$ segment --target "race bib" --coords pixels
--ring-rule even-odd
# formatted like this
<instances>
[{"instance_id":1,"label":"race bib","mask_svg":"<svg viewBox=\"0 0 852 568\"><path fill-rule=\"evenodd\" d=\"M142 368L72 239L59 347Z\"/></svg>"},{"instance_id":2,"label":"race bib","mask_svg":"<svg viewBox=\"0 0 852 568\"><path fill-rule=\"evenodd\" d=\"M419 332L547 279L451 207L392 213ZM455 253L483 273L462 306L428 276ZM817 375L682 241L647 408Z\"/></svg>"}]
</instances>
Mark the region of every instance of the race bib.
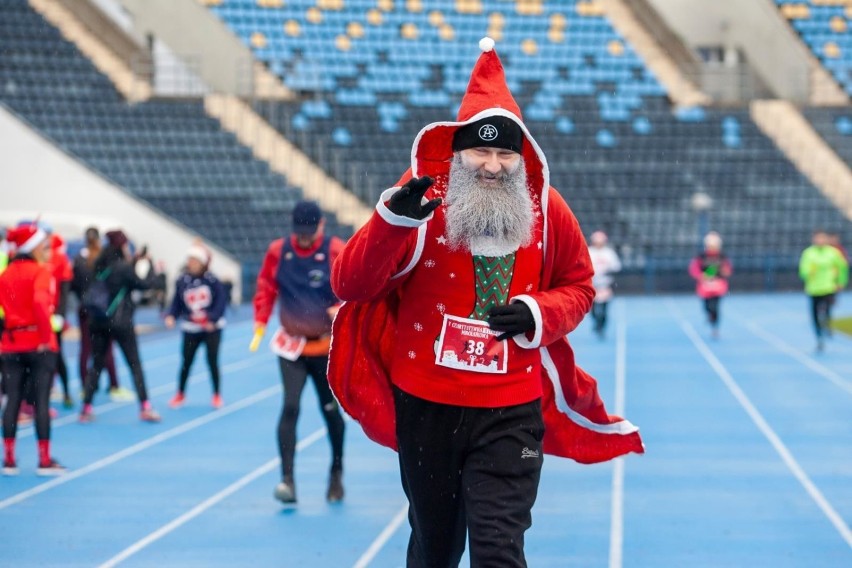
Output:
<instances>
[{"instance_id":1,"label":"race bib","mask_svg":"<svg viewBox=\"0 0 852 568\"><path fill-rule=\"evenodd\" d=\"M285 359L292 361L296 361L301 355L307 341L304 336L292 336L286 333L283 328L279 327L271 338L270 343L270 349L277 355Z\"/></svg>"},{"instance_id":2,"label":"race bib","mask_svg":"<svg viewBox=\"0 0 852 568\"><path fill-rule=\"evenodd\" d=\"M449 315L445 315L441 333L437 343L436 364L442 366L455 369L484 373L503 374L507 373L508 353L505 341L497 341L495 337L501 333L491 329L486 322Z\"/></svg>"}]
</instances>

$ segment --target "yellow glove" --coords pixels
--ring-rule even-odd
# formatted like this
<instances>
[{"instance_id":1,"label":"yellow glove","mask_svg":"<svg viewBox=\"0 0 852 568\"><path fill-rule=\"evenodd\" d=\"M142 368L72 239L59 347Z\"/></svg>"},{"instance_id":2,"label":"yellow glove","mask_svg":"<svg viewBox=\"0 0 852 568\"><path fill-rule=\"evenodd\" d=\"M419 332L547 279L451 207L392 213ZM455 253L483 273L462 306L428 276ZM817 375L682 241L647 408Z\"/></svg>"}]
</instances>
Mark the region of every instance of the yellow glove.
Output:
<instances>
[{"instance_id":1,"label":"yellow glove","mask_svg":"<svg viewBox=\"0 0 852 568\"><path fill-rule=\"evenodd\" d=\"M63 330L65 321L63 316L57 314L53 314L50 319L51 327L54 332L57 333L61 332Z\"/></svg>"},{"instance_id":2,"label":"yellow glove","mask_svg":"<svg viewBox=\"0 0 852 568\"><path fill-rule=\"evenodd\" d=\"M254 334L251 342L249 348L250 352L256 352L260 344L265 332L265 326L261 324L256 324Z\"/></svg>"}]
</instances>

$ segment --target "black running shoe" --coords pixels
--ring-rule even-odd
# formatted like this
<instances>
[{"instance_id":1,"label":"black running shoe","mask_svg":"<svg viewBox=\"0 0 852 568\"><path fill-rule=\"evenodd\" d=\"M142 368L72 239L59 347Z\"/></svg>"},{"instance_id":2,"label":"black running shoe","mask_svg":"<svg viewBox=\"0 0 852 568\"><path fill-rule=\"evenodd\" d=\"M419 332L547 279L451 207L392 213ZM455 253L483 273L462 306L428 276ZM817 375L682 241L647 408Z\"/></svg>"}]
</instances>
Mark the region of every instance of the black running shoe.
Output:
<instances>
[{"instance_id":1,"label":"black running shoe","mask_svg":"<svg viewBox=\"0 0 852 568\"><path fill-rule=\"evenodd\" d=\"M342 501L344 497L344 488L342 482L342 470L333 470L330 474L328 488L326 498L329 503L337 503Z\"/></svg>"}]
</instances>

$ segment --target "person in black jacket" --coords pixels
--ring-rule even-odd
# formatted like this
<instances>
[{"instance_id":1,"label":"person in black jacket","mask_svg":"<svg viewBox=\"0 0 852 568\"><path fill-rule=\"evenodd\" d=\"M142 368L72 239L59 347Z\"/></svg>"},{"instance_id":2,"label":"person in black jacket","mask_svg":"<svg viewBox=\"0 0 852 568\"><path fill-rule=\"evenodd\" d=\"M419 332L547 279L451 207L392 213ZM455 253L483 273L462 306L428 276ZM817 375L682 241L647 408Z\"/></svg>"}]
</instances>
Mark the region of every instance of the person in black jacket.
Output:
<instances>
[{"instance_id":1,"label":"person in black jacket","mask_svg":"<svg viewBox=\"0 0 852 568\"><path fill-rule=\"evenodd\" d=\"M224 286L209 270L211 255L209 250L200 243L192 245L187 254L186 272L177 279L174 297L164 321L167 328L173 328L177 319L183 319L181 326L183 331L182 360L179 376L177 393L168 405L172 408L179 408L184 404L186 387L190 369L200 344L205 344L207 358L213 389L212 406L217 409L223 405L220 390L220 376L218 360L219 347L225 322L224 313L228 302Z\"/></svg>"},{"instance_id":2,"label":"person in black jacket","mask_svg":"<svg viewBox=\"0 0 852 568\"><path fill-rule=\"evenodd\" d=\"M135 306L131 296L132 290L143 290L150 287L150 281L139 279L129 261L131 257L127 237L121 230L107 232L108 246L102 251L94 265L95 278L104 280L108 291L109 305L106 316L98 317L91 313L89 323L93 353L93 365L88 371L86 377L84 403L79 419L84 423L93 421L92 401L94 396L99 376L104 367L106 354L111 340L115 341L123 353L130 368L141 409L140 419L149 422L160 422L160 415L150 406L133 321Z\"/></svg>"},{"instance_id":3,"label":"person in black jacket","mask_svg":"<svg viewBox=\"0 0 852 568\"><path fill-rule=\"evenodd\" d=\"M71 285L71 290L76 296L79 304L78 309L78 318L80 338L79 361L79 373L81 384L85 383L91 357L91 346L89 326L89 316L82 303L83 297L94 279L94 265L102 250L101 237L98 229L93 226L86 229L85 234L85 245L74 259L73 268L73 279ZM111 400L118 402L132 400L133 396L131 391L119 385L114 359L111 341L106 351L105 366L109 379L109 392Z\"/></svg>"}]
</instances>

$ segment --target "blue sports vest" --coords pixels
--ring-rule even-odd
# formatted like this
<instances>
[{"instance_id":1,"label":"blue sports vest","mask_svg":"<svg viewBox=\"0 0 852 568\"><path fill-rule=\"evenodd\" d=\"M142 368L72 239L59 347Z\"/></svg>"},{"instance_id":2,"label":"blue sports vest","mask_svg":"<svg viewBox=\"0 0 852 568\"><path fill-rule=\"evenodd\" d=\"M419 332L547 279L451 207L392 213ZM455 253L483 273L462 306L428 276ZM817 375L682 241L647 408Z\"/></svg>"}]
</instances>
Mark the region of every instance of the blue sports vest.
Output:
<instances>
[{"instance_id":1,"label":"blue sports vest","mask_svg":"<svg viewBox=\"0 0 852 568\"><path fill-rule=\"evenodd\" d=\"M281 256L276 275L279 294L279 313L281 323L290 334L303 335L309 338L317 338L330 332L331 320L326 310L338 302L330 285L331 266L329 256L331 238L323 237L323 241L317 250L307 257L299 256L294 249L290 238L285 238L281 251Z\"/></svg>"}]
</instances>

